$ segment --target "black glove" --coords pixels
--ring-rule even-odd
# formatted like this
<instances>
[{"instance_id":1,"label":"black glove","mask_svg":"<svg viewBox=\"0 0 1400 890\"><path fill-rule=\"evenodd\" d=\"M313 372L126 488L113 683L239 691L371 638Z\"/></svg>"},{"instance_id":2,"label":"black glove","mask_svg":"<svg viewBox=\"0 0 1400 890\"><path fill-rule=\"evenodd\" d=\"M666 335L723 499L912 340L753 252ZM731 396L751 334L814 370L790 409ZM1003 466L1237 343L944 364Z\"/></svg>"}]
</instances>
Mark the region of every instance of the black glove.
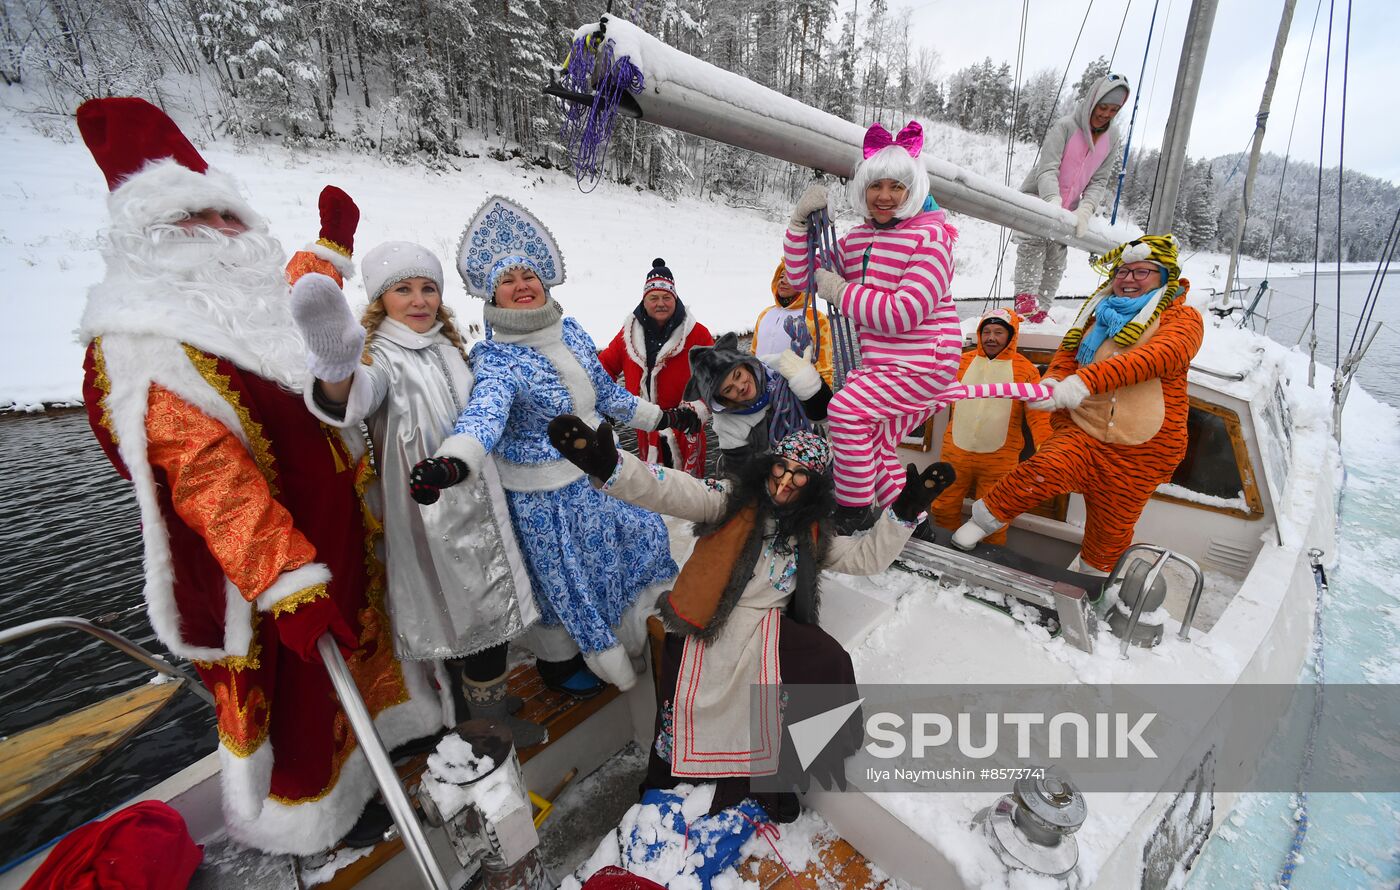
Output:
<instances>
[{"instance_id":1,"label":"black glove","mask_svg":"<svg viewBox=\"0 0 1400 890\"><path fill-rule=\"evenodd\" d=\"M613 475L620 460L611 425L602 423L596 431L575 415L559 415L548 424L548 433L551 443L565 458L589 475L600 480L607 480Z\"/></svg>"},{"instance_id":2,"label":"black glove","mask_svg":"<svg viewBox=\"0 0 1400 890\"><path fill-rule=\"evenodd\" d=\"M685 434L693 434L701 430L702 424L698 415L693 408L684 405L669 409L663 409L662 418L657 428L658 431L670 428Z\"/></svg>"},{"instance_id":3,"label":"black glove","mask_svg":"<svg viewBox=\"0 0 1400 890\"><path fill-rule=\"evenodd\" d=\"M435 503L439 498L441 489L453 486L466 480L470 472L468 467L461 459L454 457L439 458L433 457L419 462L413 469L410 476L410 493L414 500L421 504L428 505Z\"/></svg>"},{"instance_id":4,"label":"black glove","mask_svg":"<svg viewBox=\"0 0 1400 890\"><path fill-rule=\"evenodd\" d=\"M920 514L928 510L932 501L955 481L956 473L951 464L944 462L931 464L921 474L913 463L907 464L905 486L890 507L897 517L906 522L914 522Z\"/></svg>"}]
</instances>

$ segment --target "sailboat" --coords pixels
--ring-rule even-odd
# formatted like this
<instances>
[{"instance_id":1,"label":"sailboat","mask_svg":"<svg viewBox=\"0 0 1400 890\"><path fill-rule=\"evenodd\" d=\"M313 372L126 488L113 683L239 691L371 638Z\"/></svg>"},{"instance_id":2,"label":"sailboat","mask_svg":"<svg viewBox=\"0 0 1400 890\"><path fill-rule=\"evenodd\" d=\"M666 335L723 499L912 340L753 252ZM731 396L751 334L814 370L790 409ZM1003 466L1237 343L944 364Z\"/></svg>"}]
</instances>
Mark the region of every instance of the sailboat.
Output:
<instances>
[{"instance_id":1,"label":"sailboat","mask_svg":"<svg viewBox=\"0 0 1400 890\"><path fill-rule=\"evenodd\" d=\"M1318 395L1297 372L1295 357L1268 339L1232 327L1211 329L1190 373L1191 450L1173 482L1153 497L1136 528L1136 543L1106 584L1064 570L1083 536L1084 502L1075 494L1015 520L1006 549L951 550L938 536L910 542L896 571L870 580L828 576L822 625L853 653L859 682L1007 686L1180 683L1223 688L1295 682L1311 645L1318 568L1335 547L1335 443ZM1161 887L1190 861L1231 811L1241 786L1218 778L1255 765L1259 751L1206 745L1169 767L1182 781L1145 794L1081 791L1061 773L1018 776L995 790L926 793L928 788L889 793L812 788L803 802L830 826L820 854L800 877L809 886L1000 887L1027 873L1062 885L1089 888ZM790 161L839 178L850 172L863 129L691 57L618 18L607 16L575 33L575 53L628 60L643 77L638 91L606 89L607 65L589 63L584 82L554 89L574 105L588 138L607 138L605 93L627 114ZM421 757L394 765L354 706L353 684L337 685L398 825L392 837L368 850L336 850L312 863L240 851L233 874L333 887L540 886L538 873L510 872L522 859L520 809L468 826L423 802ZM528 712L551 728L550 744L518 753L516 790L538 789L524 810L534 825L548 818L551 797L575 775L590 773L632 742L650 747L656 696L646 683L579 704L552 698L520 671L512 678ZM926 154L933 193L945 208L1100 253L1139 234L1132 226L1096 220L1078 237L1072 215ZM217 755L209 756L141 795L166 801L181 813L196 840L217 842L221 831ZM1047 325L1022 329L1021 351L1038 364L1049 360L1063 332ZM907 452L909 461L936 461L944 418L924 434L932 448ZM1234 717L1223 700L1200 720L1202 739ZM1280 718L1285 703L1270 701L1248 717L1267 725ZM36 862L0 876L0 890L19 886ZM686 557L691 538L676 526L671 544L678 563ZM0 633L0 643L51 628L27 626ZM334 676L344 675L335 646L321 647ZM1194 98L1178 90L1177 113L1189 117ZM150 665L182 681L177 669Z\"/></svg>"}]
</instances>

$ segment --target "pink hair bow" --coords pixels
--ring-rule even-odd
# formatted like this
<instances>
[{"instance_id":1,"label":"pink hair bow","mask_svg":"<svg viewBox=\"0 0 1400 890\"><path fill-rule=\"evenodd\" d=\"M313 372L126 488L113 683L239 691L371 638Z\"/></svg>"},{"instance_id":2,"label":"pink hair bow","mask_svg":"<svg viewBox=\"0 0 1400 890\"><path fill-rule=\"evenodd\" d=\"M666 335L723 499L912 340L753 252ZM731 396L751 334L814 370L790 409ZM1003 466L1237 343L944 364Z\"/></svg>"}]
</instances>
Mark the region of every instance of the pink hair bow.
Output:
<instances>
[{"instance_id":1,"label":"pink hair bow","mask_svg":"<svg viewBox=\"0 0 1400 890\"><path fill-rule=\"evenodd\" d=\"M913 158L918 158L923 144L923 134L921 125L916 121L910 121L894 138L880 123L873 124L866 132L863 144L863 154L866 160L879 151L892 145L899 145Z\"/></svg>"}]
</instances>

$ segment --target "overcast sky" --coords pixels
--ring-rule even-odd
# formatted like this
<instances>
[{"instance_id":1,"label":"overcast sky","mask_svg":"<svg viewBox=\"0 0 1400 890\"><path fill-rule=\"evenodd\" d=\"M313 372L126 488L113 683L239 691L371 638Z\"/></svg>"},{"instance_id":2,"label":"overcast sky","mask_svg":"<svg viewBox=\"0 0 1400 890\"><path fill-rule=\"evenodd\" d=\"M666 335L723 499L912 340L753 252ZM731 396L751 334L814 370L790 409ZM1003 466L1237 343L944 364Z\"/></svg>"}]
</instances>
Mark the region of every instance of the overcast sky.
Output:
<instances>
[{"instance_id":1,"label":"overcast sky","mask_svg":"<svg viewBox=\"0 0 1400 890\"><path fill-rule=\"evenodd\" d=\"M1188 155L1213 157L1247 148L1283 6L1282 0L1219 0L1198 103L1191 127ZM1400 103L1395 96L1400 69L1400 4L1390 0L1353 0L1349 76L1347 87L1345 166L1400 183ZM1070 87L1089 61L1100 55L1113 58L1113 69L1137 85L1154 4L1149 0L1030 0L1023 76L1048 67L1064 69L1086 10L1092 5L1092 13L1070 65ZM912 9L913 43L936 49L941 57L940 78L988 56L1015 66L1022 7L1019 0L890 0L891 10ZM1307 68L1291 155L1317 162L1322 111L1322 78L1327 35L1328 0L1322 1L1310 58L1306 52L1319 0L1298 0L1269 119L1263 150L1284 155L1305 60ZM1160 0L1133 137L1133 145L1160 146L1174 85L1191 0ZM1336 0L1325 166L1336 166L1347 3ZM1113 46L1127 14L1115 57ZM863 14L870 0L859 0ZM1125 125L1131 102L1121 115ZM843 13L852 0L841 0Z\"/></svg>"}]
</instances>

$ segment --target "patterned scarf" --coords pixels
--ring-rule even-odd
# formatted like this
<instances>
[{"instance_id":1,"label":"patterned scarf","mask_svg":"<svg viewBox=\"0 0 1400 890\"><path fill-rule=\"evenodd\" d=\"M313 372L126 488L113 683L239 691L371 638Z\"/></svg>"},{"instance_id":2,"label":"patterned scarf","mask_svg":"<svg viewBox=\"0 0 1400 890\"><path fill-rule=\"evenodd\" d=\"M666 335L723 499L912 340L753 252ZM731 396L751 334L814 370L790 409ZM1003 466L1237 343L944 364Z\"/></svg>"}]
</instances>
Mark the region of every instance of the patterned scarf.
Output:
<instances>
[{"instance_id":1,"label":"patterned scarf","mask_svg":"<svg viewBox=\"0 0 1400 890\"><path fill-rule=\"evenodd\" d=\"M1076 356L1077 361L1081 366L1091 364L1099 348L1108 337L1116 337L1133 318L1152 300L1160 297L1163 289L1159 288L1136 297L1110 296L1099 302L1095 309L1094 323L1082 336Z\"/></svg>"},{"instance_id":2,"label":"patterned scarf","mask_svg":"<svg viewBox=\"0 0 1400 890\"><path fill-rule=\"evenodd\" d=\"M1172 234L1160 235L1147 235L1116 247L1100 258L1091 258L1091 267L1109 279L1082 306L1075 320L1061 342L1061 348L1078 351L1088 322L1111 297L1111 281L1118 267L1126 263L1149 260L1161 266L1165 273L1163 286L1156 291L1157 299L1147 303L1133 316L1110 334L1115 343L1125 348L1135 344L1142 334L1185 289L1181 284L1177 242Z\"/></svg>"}]
</instances>

